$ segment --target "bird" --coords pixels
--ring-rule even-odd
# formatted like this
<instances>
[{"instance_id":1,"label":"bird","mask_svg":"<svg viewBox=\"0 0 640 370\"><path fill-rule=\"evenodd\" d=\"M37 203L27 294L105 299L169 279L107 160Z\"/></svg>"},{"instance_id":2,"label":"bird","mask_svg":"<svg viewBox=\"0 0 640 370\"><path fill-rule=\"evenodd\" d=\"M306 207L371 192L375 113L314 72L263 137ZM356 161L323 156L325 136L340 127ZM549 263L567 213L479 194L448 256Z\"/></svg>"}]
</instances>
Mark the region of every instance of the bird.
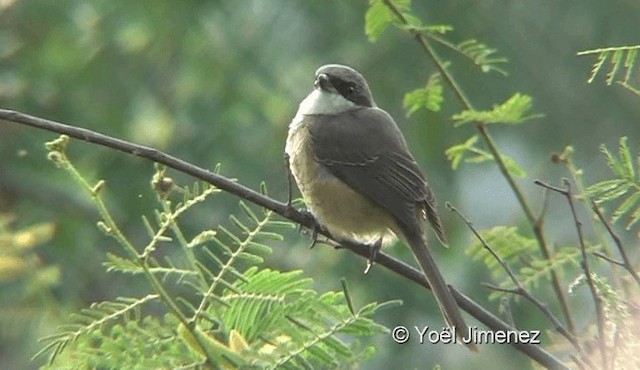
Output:
<instances>
[{"instance_id":1,"label":"bird","mask_svg":"<svg viewBox=\"0 0 640 370\"><path fill-rule=\"evenodd\" d=\"M313 91L300 103L296 114L289 125L285 148L285 157L290 171L304 199L307 209L319 225L337 241L345 239L371 245L372 253L365 272L369 270L379 247L401 237L405 240L426 277L447 325L456 329L456 334L467 333L468 328L459 308L430 251L425 234L425 218L429 222L439 241L446 246L447 241L442 222L438 214L434 195L394 119L384 110L377 107L365 78L356 70L348 66L328 63L316 70Z\"/></svg>"}]
</instances>

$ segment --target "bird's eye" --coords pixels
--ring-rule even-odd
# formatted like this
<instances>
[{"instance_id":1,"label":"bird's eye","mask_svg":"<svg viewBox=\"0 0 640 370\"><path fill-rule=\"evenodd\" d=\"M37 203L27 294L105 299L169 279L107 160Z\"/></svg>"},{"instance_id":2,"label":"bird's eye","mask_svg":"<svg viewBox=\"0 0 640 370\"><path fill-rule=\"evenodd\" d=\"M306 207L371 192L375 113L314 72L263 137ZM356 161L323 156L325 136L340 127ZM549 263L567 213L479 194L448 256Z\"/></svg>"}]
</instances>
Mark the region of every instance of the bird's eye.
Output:
<instances>
[{"instance_id":1,"label":"bird's eye","mask_svg":"<svg viewBox=\"0 0 640 370\"><path fill-rule=\"evenodd\" d=\"M349 94L353 93L356 89L356 88L355 84L351 83L347 85L347 91Z\"/></svg>"}]
</instances>

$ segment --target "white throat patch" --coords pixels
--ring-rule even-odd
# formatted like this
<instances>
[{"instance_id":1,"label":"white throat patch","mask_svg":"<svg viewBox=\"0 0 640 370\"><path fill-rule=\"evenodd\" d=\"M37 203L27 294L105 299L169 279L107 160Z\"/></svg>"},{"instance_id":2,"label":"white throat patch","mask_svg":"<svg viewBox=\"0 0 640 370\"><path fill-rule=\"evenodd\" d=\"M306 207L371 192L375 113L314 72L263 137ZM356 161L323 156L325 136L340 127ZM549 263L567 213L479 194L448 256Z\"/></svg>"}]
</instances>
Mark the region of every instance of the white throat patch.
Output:
<instances>
[{"instance_id":1,"label":"white throat patch","mask_svg":"<svg viewBox=\"0 0 640 370\"><path fill-rule=\"evenodd\" d=\"M332 93L318 89L314 89L300 104L296 114L290 125L290 129L296 129L302 122L305 115L326 114L338 114L357 106L354 103L348 100L338 93Z\"/></svg>"},{"instance_id":2,"label":"white throat patch","mask_svg":"<svg viewBox=\"0 0 640 370\"><path fill-rule=\"evenodd\" d=\"M343 112L356 106L354 103L348 100L338 93L332 93L319 89L314 89L300 104L298 112L305 115L318 114L335 114Z\"/></svg>"}]
</instances>

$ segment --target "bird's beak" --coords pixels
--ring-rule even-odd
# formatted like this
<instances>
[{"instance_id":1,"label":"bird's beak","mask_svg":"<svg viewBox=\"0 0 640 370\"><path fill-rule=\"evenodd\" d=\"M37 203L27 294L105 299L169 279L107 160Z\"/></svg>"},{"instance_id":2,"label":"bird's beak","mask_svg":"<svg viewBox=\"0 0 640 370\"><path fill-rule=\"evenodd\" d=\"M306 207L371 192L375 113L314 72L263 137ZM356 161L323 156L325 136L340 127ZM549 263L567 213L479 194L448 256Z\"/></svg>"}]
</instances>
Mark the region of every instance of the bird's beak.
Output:
<instances>
[{"instance_id":1,"label":"bird's beak","mask_svg":"<svg viewBox=\"0 0 640 370\"><path fill-rule=\"evenodd\" d=\"M327 91L330 91L335 90L334 89L330 81L329 76L323 73L316 75L316 79L314 83L315 88Z\"/></svg>"}]
</instances>

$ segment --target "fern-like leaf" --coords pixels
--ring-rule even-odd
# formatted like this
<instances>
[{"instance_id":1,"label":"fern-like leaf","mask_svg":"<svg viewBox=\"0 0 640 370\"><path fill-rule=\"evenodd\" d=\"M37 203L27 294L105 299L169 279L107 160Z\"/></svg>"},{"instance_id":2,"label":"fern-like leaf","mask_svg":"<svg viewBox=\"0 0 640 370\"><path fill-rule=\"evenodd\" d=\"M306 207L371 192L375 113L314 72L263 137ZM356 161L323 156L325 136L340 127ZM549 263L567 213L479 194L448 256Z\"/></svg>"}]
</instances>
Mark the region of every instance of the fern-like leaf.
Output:
<instances>
[{"instance_id":1,"label":"fern-like leaf","mask_svg":"<svg viewBox=\"0 0 640 370\"><path fill-rule=\"evenodd\" d=\"M489 47L489 46L474 39L469 39L456 44L448 40L441 35L435 32L423 33L428 37L456 52L472 61L483 73L495 72L505 76L509 73L500 66L508 62L507 58L494 55L498 50Z\"/></svg>"},{"instance_id":2,"label":"fern-like leaf","mask_svg":"<svg viewBox=\"0 0 640 370\"><path fill-rule=\"evenodd\" d=\"M588 187L585 191L586 195L593 197L597 204L602 204L619 201L612 214L610 222L615 223L628 214L628 221L625 226L627 230L631 229L640 219L640 178L633 162L633 156L629 147L627 137L621 137L619 141L618 156L614 155L606 146L601 145L600 150L604 154L607 164L615 176L615 178L602 181Z\"/></svg>"},{"instance_id":3,"label":"fern-like leaf","mask_svg":"<svg viewBox=\"0 0 640 370\"><path fill-rule=\"evenodd\" d=\"M94 304L89 309L84 309L78 314L73 315L73 323L60 328L60 333L44 338L40 341L49 342L44 348L34 355L35 358L50 350L52 350L49 360L50 364L54 361L57 355L68 345L73 342L81 336L85 334L101 330L104 326L110 322L122 319L127 321L132 319L131 314L138 316L140 307L150 301L157 299L159 295L149 295L140 299L130 298L119 298L114 302L105 302Z\"/></svg>"},{"instance_id":4,"label":"fern-like leaf","mask_svg":"<svg viewBox=\"0 0 640 370\"><path fill-rule=\"evenodd\" d=\"M521 235L516 227L498 226L480 232L483 238L502 259L509 264L526 261L530 260L530 255L536 252L537 244L535 240ZM489 270L494 278L502 278L505 272L494 257L484 248L483 244L478 241L470 245L466 252L475 260L482 260Z\"/></svg>"},{"instance_id":5,"label":"fern-like leaf","mask_svg":"<svg viewBox=\"0 0 640 370\"><path fill-rule=\"evenodd\" d=\"M434 112L440 111L443 100L443 89L440 73L434 73L429 78L424 88L420 88L405 94L403 101L403 106L406 111L407 118L410 116L421 108L426 108Z\"/></svg>"},{"instance_id":6,"label":"fern-like leaf","mask_svg":"<svg viewBox=\"0 0 640 370\"><path fill-rule=\"evenodd\" d=\"M247 217L246 222L232 215L231 219L244 238L237 236L225 227L219 226L218 234L212 239L227 257L224 261L219 256L206 249L207 254L219 267L219 272L213 272L202 264L198 265L203 269L203 273L210 279L209 286L193 316L193 320L196 320L209 304L219 294L222 287L229 287L234 285L227 279L233 279L244 275L235 267L241 260L252 265L263 263L262 255L271 253L271 248L261 242L261 239L282 238L276 233L268 231L272 212L267 210L261 219L247 205L241 206Z\"/></svg>"},{"instance_id":7,"label":"fern-like leaf","mask_svg":"<svg viewBox=\"0 0 640 370\"><path fill-rule=\"evenodd\" d=\"M528 114L532 106L532 99L530 96L517 93L500 105L494 105L493 109L489 111L484 111L466 110L451 117L456 121L455 126L459 126L465 123L472 122L481 122L487 124L495 123L512 124L518 124L528 120L544 117L540 114Z\"/></svg>"},{"instance_id":8,"label":"fern-like leaf","mask_svg":"<svg viewBox=\"0 0 640 370\"><path fill-rule=\"evenodd\" d=\"M523 256L518 256L511 260L511 267L517 271L516 275L523 287L530 291L540 286L540 283L549 279L551 271L565 271L568 267L579 268L581 257L581 250L577 247L566 247L556 251L552 260L541 259L537 254L533 254L526 256L526 262L523 264ZM513 281L504 273L498 286L507 289L514 288ZM499 291L494 291L489 296L489 300L495 300L504 297L507 293ZM588 246L586 250L590 253L599 250L599 246Z\"/></svg>"},{"instance_id":9,"label":"fern-like leaf","mask_svg":"<svg viewBox=\"0 0 640 370\"><path fill-rule=\"evenodd\" d=\"M69 171L85 190L89 192L100 211L102 228L120 244L129 255L128 260L111 253L106 264L108 270L144 276L155 294L139 299L119 298L115 301L97 304L73 316L70 324L61 328L57 334L43 339L48 343L36 356L50 351L53 368L72 363L74 368L201 368L205 365L217 368L264 368L280 364L285 368L324 368L354 364L373 353L373 346L360 351L356 337L385 332L385 328L373 322L370 317L381 307L389 305L368 304L365 310L356 311L352 302L347 303L344 292L330 292L320 295L310 288L311 280L302 278L300 271L286 273L257 269L264 255L272 252L267 242L283 239L278 230L293 227L290 223L272 220L273 212L241 203L242 214L229 216L230 227L220 225L214 230L204 230L190 238L180 230L177 219L217 190L204 184L184 189L182 201L174 205L171 200L178 192L160 167L154 179L155 184L171 183L170 187L155 187L162 208L155 213L155 220L142 219L150 240L141 252L120 230L98 193L104 182L92 188L63 153L56 152L57 163ZM138 308L151 300L160 301L169 312L162 323ZM160 259L157 252L161 244L164 252L169 244L176 247ZM50 145L61 151L66 141L61 140ZM172 287L164 286L171 277ZM176 291L175 286L190 288Z\"/></svg>"},{"instance_id":10,"label":"fern-like leaf","mask_svg":"<svg viewBox=\"0 0 640 370\"><path fill-rule=\"evenodd\" d=\"M402 24L398 18L387 6L382 0L371 0L370 5L365 15L365 33L368 37L369 41L373 42L377 40L388 26L392 24L398 25ZM406 18L415 19L410 12L411 0L391 0L394 5ZM414 26L418 27L420 25L417 24Z\"/></svg>"},{"instance_id":11,"label":"fern-like leaf","mask_svg":"<svg viewBox=\"0 0 640 370\"><path fill-rule=\"evenodd\" d=\"M508 265L524 288L528 290L534 289L539 286L541 282L548 279L551 271L564 271L569 267L578 268L581 258L581 250L576 247L567 247L557 250L552 260L543 259L539 256L537 243L535 239L521 235L516 227L497 226L480 232L483 238L496 254ZM497 281L500 288L507 289L514 289L515 285L508 274L493 256L484 247L482 243L476 241L469 246L466 253L472 256L474 260L482 260L489 270L493 280ZM500 299L510 294L502 291L494 291L489 296L490 300ZM598 251L599 246L588 246L588 252Z\"/></svg>"},{"instance_id":12,"label":"fern-like leaf","mask_svg":"<svg viewBox=\"0 0 640 370\"><path fill-rule=\"evenodd\" d=\"M199 356L191 351L184 342L177 337L175 329L178 325L178 320L169 314L157 319L151 316L147 316L140 320L132 320L122 323L117 323L99 332L92 332L77 339L72 351L68 350L61 353L55 363L43 366L44 369L80 369L85 368L108 369L200 369L204 367L205 361ZM108 356L100 355L108 352Z\"/></svg>"},{"instance_id":13,"label":"fern-like leaf","mask_svg":"<svg viewBox=\"0 0 640 370\"><path fill-rule=\"evenodd\" d=\"M488 161L494 161L494 157L488 152L475 146L479 138L475 135L463 143L452 146L445 151L447 158L451 163L454 170L458 168L463 159L467 163L480 163ZM516 177L525 177L526 173L522 167L512 158L504 154L501 154L501 158L510 174Z\"/></svg>"},{"instance_id":14,"label":"fern-like leaf","mask_svg":"<svg viewBox=\"0 0 640 370\"><path fill-rule=\"evenodd\" d=\"M386 332L387 329L374 323L366 315L363 309L353 315L344 301L344 295L336 293L327 293L319 297L319 304L314 305L312 311L300 311L297 316L292 314L287 316L289 325L284 326L287 333L294 339L295 344L286 349L268 368L274 369L279 367L296 369L306 363L323 363L330 367L332 365L354 363L369 351L353 356L353 344L348 344L337 338L336 334L342 333L352 335L368 335L367 333L376 333ZM367 314L371 312L371 308L367 308Z\"/></svg>"},{"instance_id":15,"label":"fern-like leaf","mask_svg":"<svg viewBox=\"0 0 640 370\"><path fill-rule=\"evenodd\" d=\"M470 59L486 73L492 71L505 75L508 73L499 67L497 64L506 63L507 59L503 57L494 57L496 50L489 47L485 44L473 39L469 39L458 44L454 49L458 51Z\"/></svg>"},{"instance_id":16,"label":"fern-like leaf","mask_svg":"<svg viewBox=\"0 0 640 370\"><path fill-rule=\"evenodd\" d=\"M596 60L593 65L590 76L587 82L592 84L599 72L605 70L606 61L608 61L608 68L605 72L605 84L610 85L615 82L635 94L640 96L640 90L632 85L633 77L633 72L637 70L638 62L638 52L640 49L640 44L633 46L624 46L604 48L582 51L577 54L579 56L592 55L596 55Z\"/></svg>"}]
</instances>

